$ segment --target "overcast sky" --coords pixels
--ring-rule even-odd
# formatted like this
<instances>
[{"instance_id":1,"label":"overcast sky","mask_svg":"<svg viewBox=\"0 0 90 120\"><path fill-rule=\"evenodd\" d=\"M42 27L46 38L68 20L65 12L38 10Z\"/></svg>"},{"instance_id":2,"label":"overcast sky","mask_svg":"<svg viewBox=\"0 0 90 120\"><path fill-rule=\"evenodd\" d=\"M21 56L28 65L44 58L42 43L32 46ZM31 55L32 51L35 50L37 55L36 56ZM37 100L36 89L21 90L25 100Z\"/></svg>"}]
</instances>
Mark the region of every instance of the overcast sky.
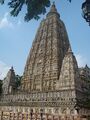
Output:
<instances>
[{"instance_id":1,"label":"overcast sky","mask_svg":"<svg viewBox=\"0 0 90 120\"><path fill-rule=\"evenodd\" d=\"M40 22L45 16L45 15L40 17L42 18L38 21L32 20L29 22L24 22L23 18L26 11L25 8L22 11L17 18L10 17L9 13L10 9L5 5L4 6L0 6L0 79L2 79L6 74L9 68L12 66L14 67L16 74L18 74L22 75L24 70L24 68L28 54L29 52L38 27L39 27ZM89 26L82 17L81 12L82 14L81 7L83 0L72 0L72 3L70 3L66 0L55 0L57 9L60 14L60 17L64 22L65 23L69 38L72 48L73 51L77 59L78 63L79 66L81 67L85 65L86 63L90 68L90 52L89 54L90 48L90 28ZM48 12L50 8L46 10Z\"/></svg>"}]
</instances>

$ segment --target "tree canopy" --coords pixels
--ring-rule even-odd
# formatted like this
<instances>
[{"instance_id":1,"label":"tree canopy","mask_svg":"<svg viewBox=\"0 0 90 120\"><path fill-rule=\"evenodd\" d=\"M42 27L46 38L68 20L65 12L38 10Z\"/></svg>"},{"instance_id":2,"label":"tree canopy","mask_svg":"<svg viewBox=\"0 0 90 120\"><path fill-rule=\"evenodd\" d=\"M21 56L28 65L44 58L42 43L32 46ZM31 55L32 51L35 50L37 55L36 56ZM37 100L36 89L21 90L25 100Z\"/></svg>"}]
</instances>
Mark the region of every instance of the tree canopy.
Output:
<instances>
[{"instance_id":1,"label":"tree canopy","mask_svg":"<svg viewBox=\"0 0 90 120\"><path fill-rule=\"evenodd\" d=\"M8 4L9 8L11 8L12 9L10 13L11 15L12 16L17 17L15 16L19 16L18 15L22 9L23 5L26 5L27 11L25 15L24 20L28 22L29 21L34 18L34 19L38 20L39 19L41 14L45 14L46 13L46 9L48 6L49 8L51 3L50 0L8 0ZM0 0L0 3L3 4L5 4L3 3L7 0ZM71 0L67 0L70 2L71 2Z\"/></svg>"},{"instance_id":2,"label":"tree canopy","mask_svg":"<svg viewBox=\"0 0 90 120\"><path fill-rule=\"evenodd\" d=\"M16 88L18 88L21 84L21 80L22 76L17 75L15 76Z\"/></svg>"},{"instance_id":3,"label":"tree canopy","mask_svg":"<svg viewBox=\"0 0 90 120\"><path fill-rule=\"evenodd\" d=\"M0 95L2 92L2 80L0 80Z\"/></svg>"}]
</instances>

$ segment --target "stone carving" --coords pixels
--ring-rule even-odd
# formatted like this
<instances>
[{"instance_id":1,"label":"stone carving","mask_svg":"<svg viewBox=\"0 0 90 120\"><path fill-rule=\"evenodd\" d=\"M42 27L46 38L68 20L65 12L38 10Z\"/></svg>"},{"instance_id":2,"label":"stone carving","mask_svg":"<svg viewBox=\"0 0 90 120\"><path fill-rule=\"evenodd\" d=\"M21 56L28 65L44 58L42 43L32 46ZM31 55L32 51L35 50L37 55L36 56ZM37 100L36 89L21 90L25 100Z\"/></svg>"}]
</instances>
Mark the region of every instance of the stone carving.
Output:
<instances>
[{"instance_id":1,"label":"stone carving","mask_svg":"<svg viewBox=\"0 0 90 120\"><path fill-rule=\"evenodd\" d=\"M7 74L6 78L3 80L3 84L2 89L3 94L10 94L14 92L15 86L15 74L13 68L14 67L12 67Z\"/></svg>"},{"instance_id":2,"label":"stone carving","mask_svg":"<svg viewBox=\"0 0 90 120\"><path fill-rule=\"evenodd\" d=\"M67 33L65 26L63 22L60 18L60 16L56 9L55 4L53 4L49 13L47 14L46 19L42 20L39 28L38 29L37 33L33 42L32 47L28 56L23 75L20 90L16 92L13 91L14 87L15 87L15 83L14 79L15 75L13 68L11 68L7 75L6 79L4 80L3 87L3 93L0 97L0 110L5 112L6 111L14 113L18 113L17 117L25 112L30 114L27 116L30 116L31 112L32 109L35 114L40 112L43 108L43 112L48 114L65 115L77 115L78 113L77 108L76 110L77 104L77 99L81 99L82 97L86 98L85 97L82 93L83 93L82 85L85 86L89 87L90 84L88 84L90 80L90 69L86 64L85 68L78 68L77 62L75 57L71 49ZM84 115L85 111L86 113L90 115L90 110L79 108L80 110L80 115ZM23 119L23 114L22 117Z\"/></svg>"}]
</instances>

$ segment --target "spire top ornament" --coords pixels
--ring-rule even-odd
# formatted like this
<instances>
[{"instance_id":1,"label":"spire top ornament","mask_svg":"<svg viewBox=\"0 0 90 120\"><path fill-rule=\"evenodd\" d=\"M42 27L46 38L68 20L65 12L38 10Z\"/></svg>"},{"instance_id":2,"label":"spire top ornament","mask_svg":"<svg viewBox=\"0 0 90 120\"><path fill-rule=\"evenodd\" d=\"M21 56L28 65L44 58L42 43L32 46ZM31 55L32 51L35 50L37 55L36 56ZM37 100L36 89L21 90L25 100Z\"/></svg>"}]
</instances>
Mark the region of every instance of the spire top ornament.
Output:
<instances>
[{"instance_id":1,"label":"spire top ornament","mask_svg":"<svg viewBox=\"0 0 90 120\"><path fill-rule=\"evenodd\" d=\"M59 13L58 13L55 5L55 1L53 1L53 2L50 9L49 14L48 12L47 16L55 15L55 14L59 16L60 17Z\"/></svg>"}]
</instances>

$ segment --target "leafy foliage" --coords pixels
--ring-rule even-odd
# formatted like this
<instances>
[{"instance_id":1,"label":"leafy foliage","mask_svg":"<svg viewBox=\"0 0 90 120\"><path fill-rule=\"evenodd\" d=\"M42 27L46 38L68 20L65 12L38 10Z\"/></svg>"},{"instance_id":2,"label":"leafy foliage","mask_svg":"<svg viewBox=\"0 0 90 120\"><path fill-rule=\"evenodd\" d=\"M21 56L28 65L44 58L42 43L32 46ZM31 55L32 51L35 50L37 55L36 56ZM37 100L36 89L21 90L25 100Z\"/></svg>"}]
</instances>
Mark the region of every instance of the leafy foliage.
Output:
<instances>
[{"instance_id":1,"label":"leafy foliage","mask_svg":"<svg viewBox=\"0 0 90 120\"><path fill-rule=\"evenodd\" d=\"M22 9L23 5L26 5L27 9L27 12L24 18L26 22L27 21L28 22L29 21L34 18L34 19L38 20L39 19L41 14L45 14L46 12L46 8L49 7L50 7L50 0L8 0L9 2L8 1L9 8L11 8L12 9L10 13L11 13L11 15L15 17L16 15L17 17L19 13ZM0 3L3 4L4 4L5 0L0 0ZM71 0L67 0L70 2L71 2Z\"/></svg>"},{"instance_id":2,"label":"leafy foliage","mask_svg":"<svg viewBox=\"0 0 90 120\"><path fill-rule=\"evenodd\" d=\"M2 92L2 80L0 80L0 95Z\"/></svg>"},{"instance_id":3,"label":"leafy foliage","mask_svg":"<svg viewBox=\"0 0 90 120\"><path fill-rule=\"evenodd\" d=\"M83 99L81 99L79 100L78 98L77 102L79 107L81 108L85 107L84 108L90 109L90 86L88 87L87 89L86 86L84 90L83 91L83 95L84 93ZM90 81L88 84L90 85L90 83Z\"/></svg>"},{"instance_id":4,"label":"leafy foliage","mask_svg":"<svg viewBox=\"0 0 90 120\"><path fill-rule=\"evenodd\" d=\"M16 88L18 88L21 84L21 80L22 76L16 75L15 78L16 84Z\"/></svg>"}]
</instances>

